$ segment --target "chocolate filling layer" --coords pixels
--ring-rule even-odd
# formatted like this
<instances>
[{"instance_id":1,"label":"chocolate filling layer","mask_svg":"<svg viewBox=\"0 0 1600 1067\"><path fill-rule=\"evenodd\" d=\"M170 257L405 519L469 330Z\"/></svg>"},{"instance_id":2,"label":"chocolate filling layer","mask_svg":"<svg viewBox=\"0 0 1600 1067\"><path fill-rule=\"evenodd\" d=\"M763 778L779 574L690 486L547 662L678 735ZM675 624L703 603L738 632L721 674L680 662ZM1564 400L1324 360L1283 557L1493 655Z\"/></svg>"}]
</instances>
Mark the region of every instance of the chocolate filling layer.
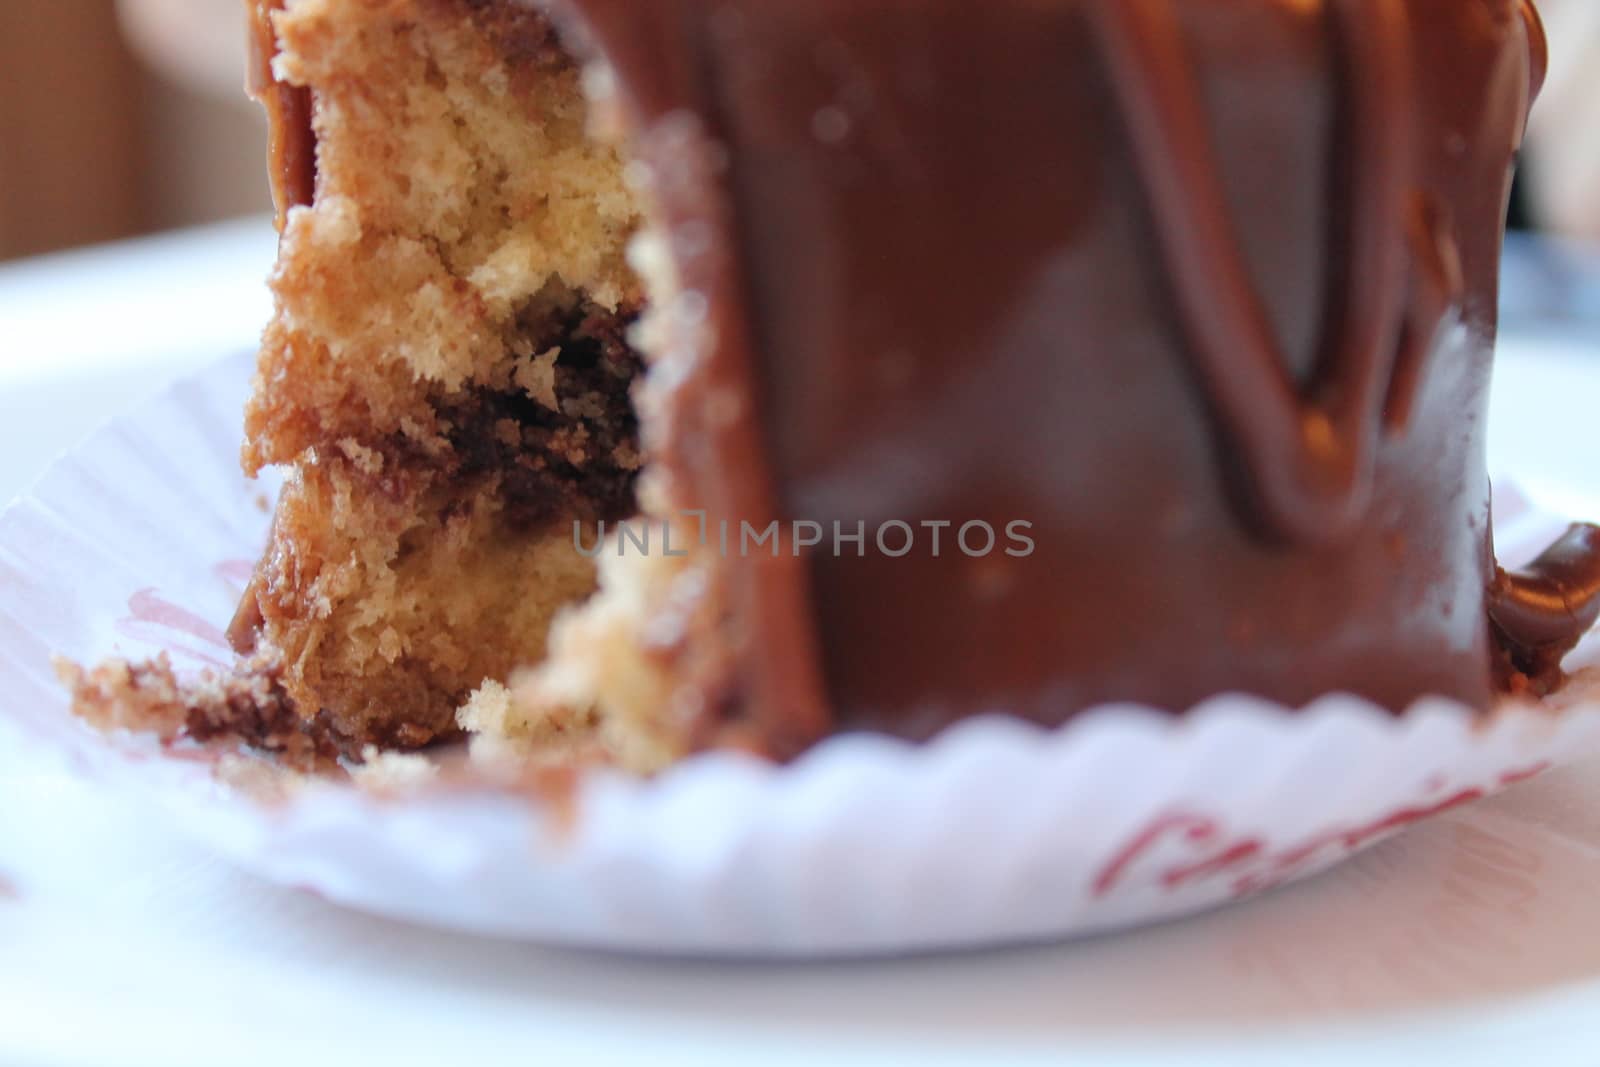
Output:
<instances>
[{"instance_id":1,"label":"chocolate filling layer","mask_svg":"<svg viewBox=\"0 0 1600 1067\"><path fill-rule=\"evenodd\" d=\"M483 475L498 475L510 522L528 531L552 522L614 520L628 517L634 511L634 486L640 466L638 423L630 398L631 385L643 367L639 356L627 342L627 329L638 316L638 308L605 309L584 298L556 310L532 306L518 319L516 349L533 353L520 362L510 389L471 388L435 402L454 456L451 475L470 485Z\"/></svg>"}]
</instances>

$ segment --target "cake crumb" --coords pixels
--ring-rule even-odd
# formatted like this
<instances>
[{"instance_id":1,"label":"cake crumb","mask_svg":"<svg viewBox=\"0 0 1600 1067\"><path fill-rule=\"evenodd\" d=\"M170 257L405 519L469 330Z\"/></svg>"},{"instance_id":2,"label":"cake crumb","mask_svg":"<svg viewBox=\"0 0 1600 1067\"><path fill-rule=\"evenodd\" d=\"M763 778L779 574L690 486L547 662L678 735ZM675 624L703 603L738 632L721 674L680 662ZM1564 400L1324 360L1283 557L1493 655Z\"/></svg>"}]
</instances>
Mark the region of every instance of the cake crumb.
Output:
<instances>
[{"instance_id":1,"label":"cake crumb","mask_svg":"<svg viewBox=\"0 0 1600 1067\"><path fill-rule=\"evenodd\" d=\"M166 652L140 664L115 658L88 670L60 657L53 663L59 680L70 690L73 712L99 730L153 734L164 743L186 740L202 744L242 743L277 756L285 766L306 771L333 769L352 747L348 738L341 736L325 714L302 719L282 686L280 665L268 657L256 657L226 675L209 674L181 683Z\"/></svg>"},{"instance_id":2,"label":"cake crumb","mask_svg":"<svg viewBox=\"0 0 1600 1067\"><path fill-rule=\"evenodd\" d=\"M471 734L503 734L511 713L511 699L509 689L502 683L487 679L480 688L471 694L467 701L458 711L457 720L461 728Z\"/></svg>"},{"instance_id":3,"label":"cake crumb","mask_svg":"<svg viewBox=\"0 0 1600 1067\"><path fill-rule=\"evenodd\" d=\"M154 733L163 741L172 741L181 733L188 714L188 708L182 700L169 657L164 651L153 661L139 665L120 659L106 661L90 671L59 657L53 662L57 677L72 693L73 710L96 729Z\"/></svg>"},{"instance_id":4,"label":"cake crumb","mask_svg":"<svg viewBox=\"0 0 1600 1067\"><path fill-rule=\"evenodd\" d=\"M456 715L459 727L469 735L470 760L481 769L492 771L524 767L554 759L559 761L569 757L579 762L592 762L598 749L599 717L593 708L579 705L548 703L538 706L520 698L518 690L526 684L527 672L518 672L509 685L490 679L472 694Z\"/></svg>"},{"instance_id":5,"label":"cake crumb","mask_svg":"<svg viewBox=\"0 0 1600 1067\"><path fill-rule=\"evenodd\" d=\"M513 766L521 760L525 746L512 737L509 726L514 717L512 696L507 686L495 680L486 680L480 688L473 692L457 713L458 726L469 735L469 750L472 763L485 768L505 768Z\"/></svg>"},{"instance_id":6,"label":"cake crumb","mask_svg":"<svg viewBox=\"0 0 1600 1067\"><path fill-rule=\"evenodd\" d=\"M542 406L551 411L559 411L561 406L556 391L556 365L562 351L560 347L555 347L518 366L513 373L514 383Z\"/></svg>"}]
</instances>

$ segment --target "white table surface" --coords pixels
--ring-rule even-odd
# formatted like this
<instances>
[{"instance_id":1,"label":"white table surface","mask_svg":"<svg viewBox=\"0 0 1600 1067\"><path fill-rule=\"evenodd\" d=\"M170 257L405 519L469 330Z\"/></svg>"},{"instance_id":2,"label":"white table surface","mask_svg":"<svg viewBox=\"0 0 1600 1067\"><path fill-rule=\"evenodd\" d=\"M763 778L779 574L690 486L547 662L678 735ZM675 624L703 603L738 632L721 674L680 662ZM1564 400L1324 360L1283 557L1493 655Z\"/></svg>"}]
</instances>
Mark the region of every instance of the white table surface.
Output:
<instances>
[{"instance_id":1,"label":"white table surface","mask_svg":"<svg viewBox=\"0 0 1600 1067\"><path fill-rule=\"evenodd\" d=\"M1600 906L1588 907L1600 885L1600 763L1556 772L1500 798L1439 819L1323 878L1202 919L1078 945L873 963L789 966L626 959L476 941L388 924L246 878L161 827L136 800L104 794L49 767L19 766L0 751L0 1064L437 1063L685 1062L698 1063L1062 1062L1066 1053L1093 1063L1417 1063L1600 1063ZM93 425L219 354L251 346L270 308L262 282L274 252L270 224L256 221L0 268L0 499L10 498ZM1497 455L1530 472L1536 488L1595 483L1592 409L1600 396L1580 341L1508 337L1496 386ZM1442 887L1515 922L1515 939L1478 948L1504 965L1471 966L1410 938ZM1300 967L1292 956L1299 931L1363 915L1338 966ZM1362 886L1405 867L1407 889L1374 922ZM1265 974L1216 966L1248 942ZM1538 418L1534 402L1553 395L1558 412ZM1504 859L1477 873L1486 846Z\"/></svg>"},{"instance_id":2,"label":"white table surface","mask_svg":"<svg viewBox=\"0 0 1600 1067\"><path fill-rule=\"evenodd\" d=\"M0 265L0 503L12 499L56 456L113 415L222 354L254 347L272 308L265 281L273 262L276 240L270 221L265 216L194 231Z\"/></svg>"}]
</instances>

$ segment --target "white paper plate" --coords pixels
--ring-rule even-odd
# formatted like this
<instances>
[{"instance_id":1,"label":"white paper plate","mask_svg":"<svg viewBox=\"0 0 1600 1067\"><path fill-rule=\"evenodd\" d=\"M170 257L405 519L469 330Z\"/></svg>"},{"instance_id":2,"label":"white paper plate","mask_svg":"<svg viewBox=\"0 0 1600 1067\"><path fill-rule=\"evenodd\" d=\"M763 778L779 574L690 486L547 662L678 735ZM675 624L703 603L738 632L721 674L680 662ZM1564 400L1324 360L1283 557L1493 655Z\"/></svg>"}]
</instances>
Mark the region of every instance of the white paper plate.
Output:
<instances>
[{"instance_id":1,"label":"white paper plate","mask_svg":"<svg viewBox=\"0 0 1600 1067\"><path fill-rule=\"evenodd\" d=\"M926 747L863 737L833 739L788 769L721 754L696 759L649 783L602 775L584 783L572 823L522 796L464 789L386 801L341 784L313 783L271 803L215 781L212 761L136 738L105 739L67 717L48 657L146 656L164 650L186 669L220 665L229 657L221 631L265 534L271 486L245 483L235 463L248 360L230 359L110 426L67 458L0 520L0 688L10 699L0 718L95 779L155 795L171 819L249 871L379 914L491 935L622 949L730 956L863 955L1062 938L1189 914L1309 875L1415 821L1459 806L1591 749L1600 734L1600 711L1577 685L1561 710L1505 707L1486 724L1450 702L1424 702L1399 719L1354 698L1332 696L1299 713L1247 698L1222 697L1179 719L1135 708L1103 708L1050 733L997 717L964 724ZM1550 541L1565 521L1504 489L1497 506L1503 555L1514 563Z\"/></svg>"}]
</instances>

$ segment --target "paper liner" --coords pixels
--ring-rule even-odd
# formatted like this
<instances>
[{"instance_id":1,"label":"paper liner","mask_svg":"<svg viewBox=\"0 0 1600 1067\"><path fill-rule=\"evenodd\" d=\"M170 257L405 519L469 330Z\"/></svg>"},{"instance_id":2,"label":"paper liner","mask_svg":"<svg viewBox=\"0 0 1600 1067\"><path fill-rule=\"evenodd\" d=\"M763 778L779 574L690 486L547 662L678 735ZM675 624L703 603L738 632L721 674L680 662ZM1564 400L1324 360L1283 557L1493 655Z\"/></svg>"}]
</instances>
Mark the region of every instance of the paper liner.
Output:
<instances>
[{"instance_id":1,"label":"paper liner","mask_svg":"<svg viewBox=\"0 0 1600 1067\"><path fill-rule=\"evenodd\" d=\"M272 789L242 786L238 758L219 776L217 753L163 748L148 738L99 735L71 717L49 666L54 653L89 662L110 654L141 658L165 649L182 669L222 665L230 657L222 631L265 535L272 484L245 482L235 462L250 360L232 357L105 429L58 464L0 520L0 731L113 787L154 800L160 810L249 871L371 912L478 933L620 949L722 955L859 955L1059 938L1189 914L1309 875L1413 822L1488 794L1600 744L1600 707L1584 679L1542 706L1508 704L1486 719L1448 701L1424 701L1399 718L1354 697L1331 696L1300 712L1248 697L1222 696L1179 718L1132 706L1097 709L1052 732L998 716L965 723L924 747L864 736L834 738L788 768L725 754L694 758L651 782L598 773L583 782L570 805L469 783L386 799L344 783L283 781L258 768ZM1503 557L1516 563L1558 534L1564 524L1502 485L1495 502Z\"/></svg>"}]
</instances>

